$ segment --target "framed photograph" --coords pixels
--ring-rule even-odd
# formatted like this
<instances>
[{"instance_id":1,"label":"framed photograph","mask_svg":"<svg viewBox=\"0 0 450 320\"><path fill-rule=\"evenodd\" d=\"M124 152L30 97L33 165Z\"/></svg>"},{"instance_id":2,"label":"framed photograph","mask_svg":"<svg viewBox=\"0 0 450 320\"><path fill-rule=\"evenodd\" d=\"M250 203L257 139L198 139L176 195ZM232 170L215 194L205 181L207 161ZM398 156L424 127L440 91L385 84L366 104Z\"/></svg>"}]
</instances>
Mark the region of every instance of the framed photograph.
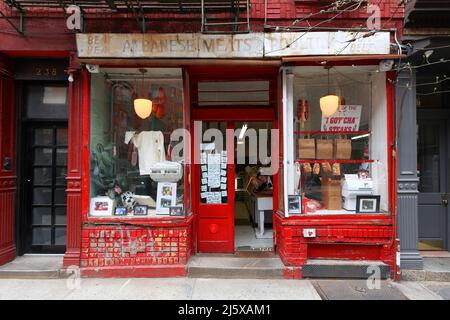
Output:
<instances>
[{"instance_id":1,"label":"framed photograph","mask_svg":"<svg viewBox=\"0 0 450 320\"><path fill-rule=\"evenodd\" d=\"M380 197L379 195L369 196L366 195L362 196L357 195L356 198L356 213L379 213L380 209Z\"/></svg>"},{"instance_id":2,"label":"framed photograph","mask_svg":"<svg viewBox=\"0 0 450 320\"><path fill-rule=\"evenodd\" d=\"M119 206L115 208L114 215L119 216L126 216L127 214L127 208L122 206Z\"/></svg>"},{"instance_id":3,"label":"framed photograph","mask_svg":"<svg viewBox=\"0 0 450 320\"><path fill-rule=\"evenodd\" d=\"M302 196L300 195L288 195L288 212L291 214L301 214L302 210Z\"/></svg>"},{"instance_id":4,"label":"framed photograph","mask_svg":"<svg viewBox=\"0 0 450 320\"><path fill-rule=\"evenodd\" d=\"M113 211L117 201L112 199L107 196L99 196L91 199L90 208L90 215L93 216L111 216L113 215Z\"/></svg>"},{"instance_id":5,"label":"framed photograph","mask_svg":"<svg viewBox=\"0 0 450 320\"><path fill-rule=\"evenodd\" d=\"M148 213L148 206L146 205L137 205L134 207L133 214L136 216L146 216Z\"/></svg>"},{"instance_id":6,"label":"framed photograph","mask_svg":"<svg viewBox=\"0 0 450 320\"><path fill-rule=\"evenodd\" d=\"M170 215L169 208L176 205L177 184L170 182L158 182L157 192L156 213L158 215Z\"/></svg>"},{"instance_id":7,"label":"framed photograph","mask_svg":"<svg viewBox=\"0 0 450 320\"><path fill-rule=\"evenodd\" d=\"M169 208L169 215L172 216L184 216L184 211L182 206L172 206L170 207Z\"/></svg>"}]
</instances>

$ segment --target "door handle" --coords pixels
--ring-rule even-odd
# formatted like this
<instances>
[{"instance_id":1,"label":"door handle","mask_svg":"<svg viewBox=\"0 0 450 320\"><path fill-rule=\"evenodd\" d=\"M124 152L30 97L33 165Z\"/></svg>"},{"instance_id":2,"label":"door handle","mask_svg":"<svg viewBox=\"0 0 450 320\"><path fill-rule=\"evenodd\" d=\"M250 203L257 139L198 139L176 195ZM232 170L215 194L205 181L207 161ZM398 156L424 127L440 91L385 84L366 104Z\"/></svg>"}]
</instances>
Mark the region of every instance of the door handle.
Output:
<instances>
[{"instance_id":1,"label":"door handle","mask_svg":"<svg viewBox=\"0 0 450 320\"><path fill-rule=\"evenodd\" d=\"M447 207L449 202L449 195L447 194L442 194L441 197L441 205L445 207Z\"/></svg>"}]
</instances>

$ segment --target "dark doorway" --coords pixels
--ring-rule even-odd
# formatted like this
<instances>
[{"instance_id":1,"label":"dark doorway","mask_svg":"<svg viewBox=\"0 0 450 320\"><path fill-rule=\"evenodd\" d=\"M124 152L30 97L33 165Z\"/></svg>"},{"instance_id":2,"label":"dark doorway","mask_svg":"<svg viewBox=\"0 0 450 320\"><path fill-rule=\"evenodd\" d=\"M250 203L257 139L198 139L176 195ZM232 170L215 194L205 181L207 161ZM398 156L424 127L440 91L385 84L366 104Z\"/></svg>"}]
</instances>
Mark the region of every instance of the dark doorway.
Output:
<instances>
[{"instance_id":1,"label":"dark doorway","mask_svg":"<svg viewBox=\"0 0 450 320\"><path fill-rule=\"evenodd\" d=\"M29 83L23 85L21 92L22 104L19 126L19 145L17 158L19 165L18 220L19 226L17 242L18 254L31 253L64 253L66 244L66 187L68 143L67 106L67 85L58 83L42 84Z\"/></svg>"},{"instance_id":2,"label":"dark doorway","mask_svg":"<svg viewBox=\"0 0 450 320\"><path fill-rule=\"evenodd\" d=\"M449 123L450 115L447 110L419 110L417 114L418 130L418 172L420 180L419 185L418 211L419 217L419 250L449 250L449 210L450 206L449 172L448 168L449 158L449 144L450 128Z\"/></svg>"}]
</instances>

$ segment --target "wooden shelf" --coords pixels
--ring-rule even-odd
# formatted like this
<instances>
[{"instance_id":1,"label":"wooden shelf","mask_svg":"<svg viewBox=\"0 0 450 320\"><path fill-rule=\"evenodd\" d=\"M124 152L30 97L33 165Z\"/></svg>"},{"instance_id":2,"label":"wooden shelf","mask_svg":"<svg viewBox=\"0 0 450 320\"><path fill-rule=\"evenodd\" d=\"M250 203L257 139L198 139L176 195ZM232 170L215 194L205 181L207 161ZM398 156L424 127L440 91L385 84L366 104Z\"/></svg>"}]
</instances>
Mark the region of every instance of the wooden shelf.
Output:
<instances>
[{"instance_id":1,"label":"wooden shelf","mask_svg":"<svg viewBox=\"0 0 450 320\"><path fill-rule=\"evenodd\" d=\"M362 131L294 131L294 134L316 135L345 135L343 134L351 135L355 135L370 134L370 131L364 130L360 130Z\"/></svg>"},{"instance_id":2,"label":"wooden shelf","mask_svg":"<svg viewBox=\"0 0 450 320\"><path fill-rule=\"evenodd\" d=\"M326 162L337 163L356 163L354 164L363 163L371 163L375 162L375 160L363 159L356 160L350 159L298 159L294 161L298 163L322 163Z\"/></svg>"}]
</instances>

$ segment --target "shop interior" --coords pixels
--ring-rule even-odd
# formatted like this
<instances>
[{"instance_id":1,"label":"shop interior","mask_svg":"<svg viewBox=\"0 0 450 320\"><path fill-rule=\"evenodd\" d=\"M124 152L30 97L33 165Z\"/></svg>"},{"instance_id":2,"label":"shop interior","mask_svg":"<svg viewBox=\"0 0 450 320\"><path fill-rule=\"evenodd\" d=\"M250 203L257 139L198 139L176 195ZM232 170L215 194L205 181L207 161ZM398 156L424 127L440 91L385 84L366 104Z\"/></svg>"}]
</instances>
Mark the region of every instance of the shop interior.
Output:
<instances>
[{"instance_id":1,"label":"shop interior","mask_svg":"<svg viewBox=\"0 0 450 320\"><path fill-rule=\"evenodd\" d=\"M167 69L152 68L150 69L102 69L100 73L93 73L91 77L91 116L90 140L91 156L90 171L91 181L90 188L91 198L90 215L100 217L150 217L176 215L184 215L184 159L182 154L175 154L174 149L178 142L171 140L171 135L174 130L184 127L182 70L177 68Z\"/></svg>"},{"instance_id":2,"label":"shop interior","mask_svg":"<svg viewBox=\"0 0 450 320\"><path fill-rule=\"evenodd\" d=\"M234 216L235 228L235 247L237 251L244 250L271 250L273 246L273 226L272 222L273 208L273 179L269 169L270 165L271 149L271 130L273 127L273 122L235 122L234 125L235 132L244 133L236 136L235 143L235 212Z\"/></svg>"},{"instance_id":3,"label":"shop interior","mask_svg":"<svg viewBox=\"0 0 450 320\"><path fill-rule=\"evenodd\" d=\"M292 131L284 134L293 136L294 165L289 168L288 179L293 179L293 183L287 182L289 214L376 214L385 213L389 211L388 198L387 123L386 73L379 72L378 66L336 66L332 67L294 67L294 106Z\"/></svg>"}]
</instances>

